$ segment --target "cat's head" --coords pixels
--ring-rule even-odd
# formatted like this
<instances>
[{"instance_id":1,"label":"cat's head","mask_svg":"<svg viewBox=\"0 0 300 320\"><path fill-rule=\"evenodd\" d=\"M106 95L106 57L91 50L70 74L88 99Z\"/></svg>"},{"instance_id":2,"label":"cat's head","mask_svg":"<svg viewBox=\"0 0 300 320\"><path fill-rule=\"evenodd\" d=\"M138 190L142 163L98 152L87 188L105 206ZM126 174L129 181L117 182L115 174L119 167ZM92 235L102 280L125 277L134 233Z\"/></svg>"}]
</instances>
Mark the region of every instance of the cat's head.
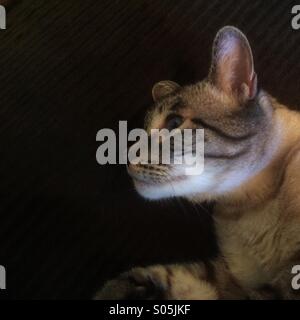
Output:
<instances>
[{"instance_id":1,"label":"cat's head","mask_svg":"<svg viewBox=\"0 0 300 320\"><path fill-rule=\"evenodd\" d=\"M256 74L254 70L253 58L250 46L244 34L234 27L225 27L218 32L214 42L211 68L207 79L196 84L183 87L171 81L163 81L154 85L152 93L155 104L147 115L145 126L146 130L166 128L170 130L175 128L184 129L192 129L199 128L204 129L204 171L199 175L185 175L184 165L144 165L140 164L128 166L128 170L133 179L137 191L143 196L150 199L157 199L178 196L192 197L199 196L203 199L209 199L217 195L225 193L236 188L257 171L259 167L260 155L264 152L267 137L268 125L268 111L263 105L262 100L267 99L264 94L258 92Z\"/></svg>"}]
</instances>

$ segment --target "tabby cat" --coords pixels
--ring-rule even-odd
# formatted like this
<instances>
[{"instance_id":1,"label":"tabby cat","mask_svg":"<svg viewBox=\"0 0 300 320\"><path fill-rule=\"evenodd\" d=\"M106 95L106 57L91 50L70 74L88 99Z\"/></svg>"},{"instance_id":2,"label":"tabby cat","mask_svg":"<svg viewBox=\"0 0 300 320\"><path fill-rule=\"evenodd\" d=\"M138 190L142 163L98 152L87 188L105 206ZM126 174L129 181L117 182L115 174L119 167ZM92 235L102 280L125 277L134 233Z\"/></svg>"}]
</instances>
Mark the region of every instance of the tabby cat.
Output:
<instances>
[{"instance_id":1,"label":"tabby cat","mask_svg":"<svg viewBox=\"0 0 300 320\"><path fill-rule=\"evenodd\" d=\"M174 165L129 165L128 170L133 179L136 189L143 197L151 199L167 198L177 196L184 197L195 203L206 201L216 201L213 217L215 222L217 238L221 253L218 257L209 262L162 265L156 265L143 268L135 268L106 283L96 296L96 299L280 299L298 298L297 291L293 289L291 283L293 275L291 271L294 265L300 264L300 114L282 105L264 91L258 89L251 48L245 35L235 27L224 27L217 34L213 47L212 63L208 77L204 81L184 87L170 81L163 81L156 84L153 89L154 106L146 118L146 129L159 128L203 128L205 140L205 163L204 172L198 176L186 176Z\"/></svg>"}]
</instances>

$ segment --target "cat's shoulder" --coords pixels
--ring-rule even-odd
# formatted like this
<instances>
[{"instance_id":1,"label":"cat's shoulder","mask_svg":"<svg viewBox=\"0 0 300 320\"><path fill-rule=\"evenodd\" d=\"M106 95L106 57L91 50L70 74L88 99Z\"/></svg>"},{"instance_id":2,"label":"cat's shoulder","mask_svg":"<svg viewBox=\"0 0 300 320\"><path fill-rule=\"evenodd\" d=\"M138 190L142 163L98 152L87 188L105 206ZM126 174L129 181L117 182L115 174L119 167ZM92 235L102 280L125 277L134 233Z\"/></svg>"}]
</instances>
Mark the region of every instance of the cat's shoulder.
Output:
<instances>
[{"instance_id":1,"label":"cat's shoulder","mask_svg":"<svg viewBox=\"0 0 300 320\"><path fill-rule=\"evenodd\" d=\"M286 158L284 164L283 162L284 171L281 188L281 194L280 198L284 203L284 207L289 211L296 212L300 219L300 141L295 144L288 154Z\"/></svg>"}]
</instances>

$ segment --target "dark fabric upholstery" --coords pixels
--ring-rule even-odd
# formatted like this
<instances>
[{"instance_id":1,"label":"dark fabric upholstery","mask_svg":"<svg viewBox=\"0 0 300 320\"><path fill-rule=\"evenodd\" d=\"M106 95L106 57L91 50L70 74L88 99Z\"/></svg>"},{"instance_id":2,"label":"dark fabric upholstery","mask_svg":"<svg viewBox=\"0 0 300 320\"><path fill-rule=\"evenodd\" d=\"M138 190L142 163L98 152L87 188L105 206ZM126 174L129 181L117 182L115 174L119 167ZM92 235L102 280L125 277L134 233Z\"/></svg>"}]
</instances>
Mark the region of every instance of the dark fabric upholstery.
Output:
<instances>
[{"instance_id":1,"label":"dark fabric upholstery","mask_svg":"<svg viewBox=\"0 0 300 320\"><path fill-rule=\"evenodd\" d=\"M157 80L169 79L185 84L199 80L206 76L209 66L212 41L217 30L224 25L235 25L246 33L252 45L260 85L293 108L300 106L300 32L291 28L291 10L293 2L278 0L274 1L164 0L103 0L99 1L85 0L62 1L58 0L28 0L14 2L8 9L7 30L0 30L0 261L7 269L7 298L43 299L90 298L103 281L134 265L210 258L216 251L210 215L206 208L196 207L182 201L171 201L159 203L145 201L135 193L124 166L98 166L95 157L97 147L96 134L100 128L117 128L118 120L128 120L130 128L141 127L146 109L151 105L151 87Z\"/></svg>"}]
</instances>

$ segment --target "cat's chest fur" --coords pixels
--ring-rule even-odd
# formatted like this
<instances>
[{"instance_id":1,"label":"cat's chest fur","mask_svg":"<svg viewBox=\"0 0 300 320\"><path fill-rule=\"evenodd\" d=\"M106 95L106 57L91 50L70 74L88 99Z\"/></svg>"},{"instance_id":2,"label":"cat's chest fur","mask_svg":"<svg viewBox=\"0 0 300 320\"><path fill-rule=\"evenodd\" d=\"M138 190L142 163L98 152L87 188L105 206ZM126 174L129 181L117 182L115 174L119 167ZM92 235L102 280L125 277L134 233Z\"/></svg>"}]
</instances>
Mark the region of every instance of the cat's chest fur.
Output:
<instances>
[{"instance_id":1,"label":"cat's chest fur","mask_svg":"<svg viewBox=\"0 0 300 320\"><path fill-rule=\"evenodd\" d=\"M250 210L245 212L235 219L229 219L216 214L216 231L220 247L233 274L238 279L240 283L248 287L256 288L270 282L283 265L293 254L298 249L299 237L289 237L288 225L284 221L283 209L278 199L273 199L268 202L258 210Z\"/></svg>"}]
</instances>

